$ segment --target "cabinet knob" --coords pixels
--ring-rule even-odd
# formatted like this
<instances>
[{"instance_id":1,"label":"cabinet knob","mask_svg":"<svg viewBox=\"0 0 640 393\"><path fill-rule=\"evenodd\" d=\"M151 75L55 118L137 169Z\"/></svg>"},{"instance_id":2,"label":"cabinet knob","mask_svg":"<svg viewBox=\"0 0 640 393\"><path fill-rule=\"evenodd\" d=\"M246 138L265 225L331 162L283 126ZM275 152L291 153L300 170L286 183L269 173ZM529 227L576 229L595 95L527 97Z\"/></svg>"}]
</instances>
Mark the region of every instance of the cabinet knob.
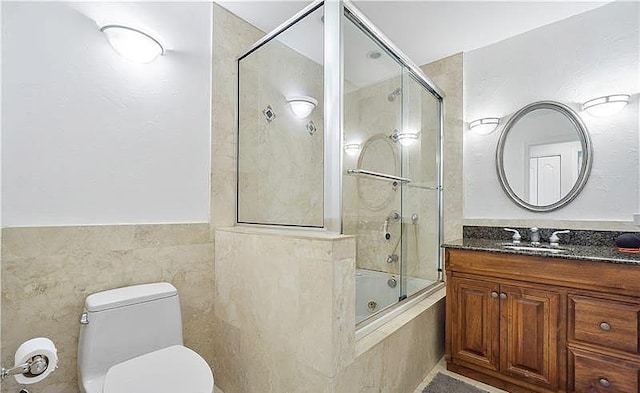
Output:
<instances>
[{"instance_id":1,"label":"cabinet knob","mask_svg":"<svg viewBox=\"0 0 640 393\"><path fill-rule=\"evenodd\" d=\"M494 298L498 298L499 295L498 294L496 291L492 291L491 293L491 297Z\"/></svg>"},{"instance_id":2,"label":"cabinet knob","mask_svg":"<svg viewBox=\"0 0 640 393\"><path fill-rule=\"evenodd\" d=\"M603 387L607 388L611 386L611 384L609 380L605 378L600 378L599 380L599 384Z\"/></svg>"},{"instance_id":3,"label":"cabinet knob","mask_svg":"<svg viewBox=\"0 0 640 393\"><path fill-rule=\"evenodd\" d=\"M610 331L611 329L611 325L606 322L601 322L599 326L601 330L606 331Z\"/></svg>"},{"instance_id":4,"label":"cabinet knob","mask_svg":"<svg viewBox=\"0 0 640 393\"><path fill-rule=\"evenodd\" d=\"M499 297L501 300L505 300L507 297L508 296L504 293L500 293Z\"/></svg>"}]
</instances>

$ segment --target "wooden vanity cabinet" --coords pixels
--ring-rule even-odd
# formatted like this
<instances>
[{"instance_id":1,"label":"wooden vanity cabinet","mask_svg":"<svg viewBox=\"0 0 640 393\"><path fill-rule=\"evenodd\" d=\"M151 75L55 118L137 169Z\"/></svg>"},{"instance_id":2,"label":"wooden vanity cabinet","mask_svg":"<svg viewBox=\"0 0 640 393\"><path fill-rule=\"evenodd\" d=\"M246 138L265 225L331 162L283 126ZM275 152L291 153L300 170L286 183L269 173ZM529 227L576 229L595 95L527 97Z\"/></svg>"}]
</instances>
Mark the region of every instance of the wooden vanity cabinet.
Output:
<instances>
[{"instance_id":1,"label":"wooden vanity cabinet","mask_svg":"<svg viewBox=\"0 0 640 393\"><path fill-rule=\"evenodd\" d=\"M507 376L554 391L557 389L557 343L559 294L547 288L518 285L512 283L489 280L480 276L455 276L447 283L452 290L448 294L447 306L451 308L450 325L457 327L451 331L451 355L457 360L474 368L488 370L490 374Z\"/></svg>"},{"instance_id":2,"label":"wooden vanity cabinet","mask_svg":"<svg viewBox=\"0 0 640 393\"><path fill-rule=\"evenodd\" d=\"M640 266L454 249L446 249L447 294L446 357L448 369L511 392L593 392L638 393L640 377L639 327L640 323Z\"/></svg>"}]
</instances>

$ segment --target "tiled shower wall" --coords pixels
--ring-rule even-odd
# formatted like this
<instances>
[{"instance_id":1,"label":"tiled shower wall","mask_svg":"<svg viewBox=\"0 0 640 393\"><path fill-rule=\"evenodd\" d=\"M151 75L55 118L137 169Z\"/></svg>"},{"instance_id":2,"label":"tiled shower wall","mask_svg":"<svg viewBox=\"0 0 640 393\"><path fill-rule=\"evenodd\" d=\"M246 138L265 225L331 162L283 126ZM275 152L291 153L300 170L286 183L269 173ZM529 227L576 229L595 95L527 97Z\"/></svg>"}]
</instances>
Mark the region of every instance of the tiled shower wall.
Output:
<instances>
[{"instance_id":1,"label":"tiled shower wall","mask_svg":"<svg viewBox=\"0 0 640 393\"><path fill-rule=\"evenodd\" d=\"M323 223L323 142L324 138L323 67L284 44L276 38L258 49L240 61L240 142L239 151L240 167L239 207L239 222L300 225L321 227ZM286 101L287 96L310 96L318 100L318 105L306 119L298 119L294 117ZM268 122L262 112L269 105L277 115L274 120ZM305 129L309 121L313 121L317 129L312 135ZM285 31L284 36L297 33ZM308 18L303 23L312 23ZM239 50L247 50L248 46Z\"/></svg>"},{"instance_id":2,"label":"tiled shower wall","mask_svg":"<svg viewBox=\"0 0 640 393\"><path fill-rule=\"evenodd\" d=\"M463 78L463 53L455 55L421 66L422 71L430 77L445 93L443 135L443 211L443 235L444 241L454 240L462 238L463 202Z\"/></svg>"}]
</instances>

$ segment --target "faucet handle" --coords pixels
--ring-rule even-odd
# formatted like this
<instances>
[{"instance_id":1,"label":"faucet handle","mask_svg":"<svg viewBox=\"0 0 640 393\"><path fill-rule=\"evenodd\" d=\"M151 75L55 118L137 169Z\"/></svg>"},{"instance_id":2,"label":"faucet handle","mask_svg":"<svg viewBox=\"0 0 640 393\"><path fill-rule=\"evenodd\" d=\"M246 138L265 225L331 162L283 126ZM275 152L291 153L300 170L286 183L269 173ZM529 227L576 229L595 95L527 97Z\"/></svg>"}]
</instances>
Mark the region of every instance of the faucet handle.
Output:
<instances>
[{"instance_id":1,"label":"faucet handle","mask_svg":"<svg viewBox=\"0 0 640 393\"><path fill-rule=\"evenodd\" d=\"M559 240L560 240L558 236L559 234L563 234L570 233L570 231L568 230L563 230L561 231L557 231L553 232L549 239L550 245L550 246L554 247L558 247L559 245Z\"/></svg>"},{"instance_id":2,"label":"faucet handle","mask_svg":"<svg viewBox=\"0 0 640 393\"><path fill-rule=\"evenodd\" d=\"M517 230L509 228L502 228L506 231L513 232L513 234L512 239L514 244L519 244L521 240L521 236L519 232Z\"/></svg>"}]
</instances>

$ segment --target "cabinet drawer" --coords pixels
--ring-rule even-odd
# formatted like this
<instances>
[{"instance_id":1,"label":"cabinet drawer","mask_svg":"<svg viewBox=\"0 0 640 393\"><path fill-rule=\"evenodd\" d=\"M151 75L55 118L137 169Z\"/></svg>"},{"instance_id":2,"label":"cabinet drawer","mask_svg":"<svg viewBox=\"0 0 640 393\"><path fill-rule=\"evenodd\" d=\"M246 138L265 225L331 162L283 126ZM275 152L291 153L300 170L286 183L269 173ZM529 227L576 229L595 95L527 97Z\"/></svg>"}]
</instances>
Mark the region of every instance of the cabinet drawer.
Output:
<instances>
[{"instance_id":1,"label":"cabinet drawer","mask_svg":"<svg viewBox=\"0 0 640 393\"><path fill-rule=\"evenodd\" d=\"M638 353L638 316L640 312L640 305L576 296L570 296L570 340L578 340L610 348L614 348L632 353Z\"/></svg>"},{"instance_id":2,"label":"cabinet drawer","mask_svg":"<svg viewBox=\"0 0 640 393\"><path fill-rule=\"evenodd\" d=\"M638 392L639 385L638 382L640 369L640 365L614 358L579 350L571 350L574 362L574 392L603 393L625 393Z\"/></svg>"}]
</instances>

